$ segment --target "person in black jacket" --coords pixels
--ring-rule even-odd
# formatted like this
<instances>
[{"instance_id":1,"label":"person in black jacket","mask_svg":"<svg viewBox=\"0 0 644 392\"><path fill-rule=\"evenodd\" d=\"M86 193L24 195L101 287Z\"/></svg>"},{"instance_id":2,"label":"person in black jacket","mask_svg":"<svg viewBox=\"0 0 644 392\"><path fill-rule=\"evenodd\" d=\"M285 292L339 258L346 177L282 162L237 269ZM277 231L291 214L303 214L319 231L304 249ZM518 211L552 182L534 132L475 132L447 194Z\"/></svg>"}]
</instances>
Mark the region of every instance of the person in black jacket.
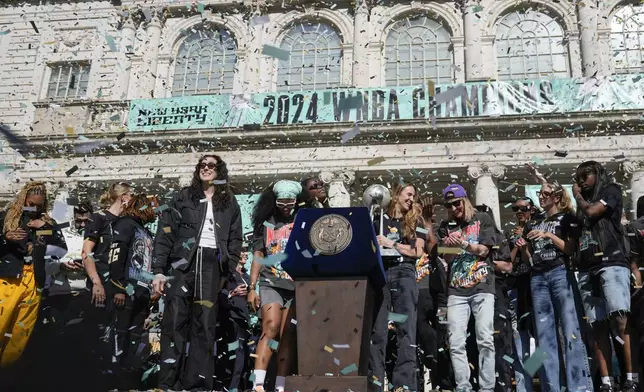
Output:
<instances>
[{"instance_id":1,"label":"person in black jacket","mask_svg":"<svg viewBox=\"0 0 644 392\"><path fill-rule=\"evenodd\" d=\"M165 208L159 221L155 240L153 269L154 275L153 288L159 294L166 292L164 314L161 326L161 349L160 380L161 388L178 390L204 388L213 390L214 355L216 328L217 299L227 276L235 269L240 258L242 243L242 220L239 206L228 185L228 172L225 162L217 155L206 155L200 159L195 168L191 185L181 190ZM167 279L165 274L172 269L172 280L165 291Z\"/></svg>"},{"instance_id":2,"label":"person in black jacket","mask_svg":"<svg viewBox=\"0 0 644 392\"><path fill-rule=\"evenodd\" d=\"M114 369L112 373L113 387L120 390L145 389L141 382L146 355L150 350L148 342L144 341L144 322L150 313L151 301L159 299L158 294L151 298L150 294L152 274L153 239L151 233L143 226L155 220L154 207L144 193L132 197L125 207L121 217L113 224L113 235L109 254L110 292L112 296L108 302L110 310L110 345L114 350L112 354Z\"/></svg>"},{"instance_id":3,"label":"person in black jacket","mask_svg":"<svg viewBox=\"0 0 644 392\"><path fill-rule=\"evenodd\" d=\"M63 257L67 249L64 237L56 222L47 215L47 189L43 182L30 182L25 185L5 212L0 213L0 300L0 368L6 368L15 363L21 356L36 325L41 299L41 293L46 280L45 263L53 257Z\"/></svg>"}]
</instances>

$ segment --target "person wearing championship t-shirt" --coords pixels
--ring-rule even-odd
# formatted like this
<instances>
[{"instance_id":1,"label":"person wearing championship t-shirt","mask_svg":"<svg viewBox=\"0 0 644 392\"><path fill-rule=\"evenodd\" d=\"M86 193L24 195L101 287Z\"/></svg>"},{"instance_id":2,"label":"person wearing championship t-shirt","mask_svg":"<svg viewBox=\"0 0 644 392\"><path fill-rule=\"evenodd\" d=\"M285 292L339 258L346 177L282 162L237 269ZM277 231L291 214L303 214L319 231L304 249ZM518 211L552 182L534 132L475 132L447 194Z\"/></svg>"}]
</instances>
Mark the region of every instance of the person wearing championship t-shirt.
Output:
<instances>
[{"instance_id":1,"label":"person wearing championship t-shirt","mask_svg":"<svg viewBox=\"0 0 644 392\"><path fill-rule=\"evenodd\" d=\"M386 285L376 292L375 307L377 313L372 331L368 374L370 379L368 391L383 391L385 372L385 356L388 339L388 321L392 321L395 325L397 341L396 360L389 383L393 385L392 391L407 387L410 391L416 391L417 375L416 339L418 292L416 281L416 261L423 253L427 236L420 205L417 201L417 188L411 184L396 184L393 189L391 201L383 217L383 231L377 238L379 247L398 250L399 256L383 256L382 260L386 275ZM378 233L380 217L376 216L373 223ZM401 316L390 320L389 313L394 313Z\"/></svg>"},{"instance_id":2,"label":"person wearing championship t-shirt","mask_svg":"<svg viewBox=\"0 0 644 392\"><path fill-rule=\"evenodd\" d=\"M621 390L630 392L638 390L638 373L634 370L631 355L631 338L628 326L628 315L631 305L630 284L631 272L625 245L625 237L621 223L622 213L622 197L620 187L612 181L604 166L594 161L583 162L576 170L573 192L578 206L577 217L584 223L579 250L579 285L586 318L592 329L590 344L593 355L597 361L601 378L601 391L609 392L613 390L610 334L621 344L615 346L617 355L621 357L626 377Z\"/></svg>"},{"instance_id":3,"label":"person wearing championship t-shirt","mask_svg":"<svg viewBox=\"0 0 644 392\"><path fill-rule=\"evenodd\" d=\"M274 262L264 265L261 260L272 255L283 254L293 227L298 196L302 191L302 185L296 181L282 180L275 183L273 187L262 193L253 212L253 240L254 258L251 267L247 301L254 312L261 309L262 321L262 334L257 346L257 355L254 368L253 391L263 392L267 369L274 350L277 351L278 359L275 386L277 392L284 392L285 378L290 373L291 361L295 356L295 326L290 320L295 319L293 302L295 294L295 285L291 277L282 268L280 262ZM277 348L271 346L272 341L280 342ZM259 295L255 290L259 285Z\"/></svg>"},{"instance_id":4,"label":"person wearing championship t-shirt","mask_svg":"<svg viewBox=\"0 0 644 392\"><path fill-rule=\"evenodd\" d=\"M548 358L540 372L542 391L561 391L559 351L563 353L565 361L566 383L567 391L592 391L592 384L585 346L581 338L581 332L574 299L574 278L567 269L568 260L576 251L581 225L573 214L574 210L570 197L561 185L544 183L539 193L539 203L546 213L545 219L531 220L525 225L522 236L515 242L524 259L529 260L532 266L531 286L533 305L533 314L539 347L546 353ZM561 323L563 347L559 347L557 319Z\"/></svg>"},{"instance_id":5,"label":"person wearing championship t-shirt","mask_svg":"<svg viewBox=\"0 0 644 392\"><path fill-rule=\"evenodd\" d=\"M447 316L450 333L450 352L458 391L472 391L470 380L470 365L467 357L466 342L470 314L474 315L476 338L479 354L479 391L490 392L495 389L495 380L494 309L495 296L494 291L494 274L489 256L491 248L495 245L494 222L487 214L476 211L462 185L452 184L443 190L444 204L448 211L448 220L441 223L439 230L439 245L453 249L442 251L449 267Z\"/></svg>"}]
</instances>

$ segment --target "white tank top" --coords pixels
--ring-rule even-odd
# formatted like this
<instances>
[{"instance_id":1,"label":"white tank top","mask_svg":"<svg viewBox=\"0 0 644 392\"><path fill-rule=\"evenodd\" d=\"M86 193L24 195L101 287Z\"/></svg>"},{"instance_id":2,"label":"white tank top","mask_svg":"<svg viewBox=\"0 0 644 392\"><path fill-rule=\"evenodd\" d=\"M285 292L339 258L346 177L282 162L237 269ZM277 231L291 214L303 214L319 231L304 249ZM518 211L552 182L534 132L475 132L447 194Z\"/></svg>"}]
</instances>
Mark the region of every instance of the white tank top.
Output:
<instances>
[{"instance_id":1,"label":"white tank top","mask_svg":"<svg viewBox=\"0 0 644 392\"><path fill-rule=\"evenodd\" d=\"M213 210L212 201L207 201L207 209L206 218L203 225L200 238L199 245L200 247L213 248L217 248L216 229L215 230L214 214Z\"/></svg>"}]
</instances>

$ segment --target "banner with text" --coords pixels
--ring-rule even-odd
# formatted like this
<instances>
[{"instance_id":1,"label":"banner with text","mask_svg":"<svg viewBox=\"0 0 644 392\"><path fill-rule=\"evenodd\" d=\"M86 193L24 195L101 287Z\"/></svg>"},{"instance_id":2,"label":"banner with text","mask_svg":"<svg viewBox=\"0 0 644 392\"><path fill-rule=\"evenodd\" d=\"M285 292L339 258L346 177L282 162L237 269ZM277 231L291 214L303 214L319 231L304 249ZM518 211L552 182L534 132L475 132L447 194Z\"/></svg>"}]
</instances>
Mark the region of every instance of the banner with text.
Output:
<instances>
[{"instance_id":1,"label":"banner with text","mask_svg":"<svg viewBox=\"0 0 644 392\"><path fill-rule=\"evenodd\" d=\"M203 129L241 127L255 127L263 125L288 125L343 122L374 122L438 118L457 118L479 116L497 116L636 109L644 109L644 77L637 75L621 75L598 79L559 79L519 82L487 82L452 85L438 85L430 91L429 86L357 89L341 89L297 92L281 92L246 95L209 95L180 97L161 99L135 100L131 102L128 123L129 131L149 131Z\"/></svg>"}]
</instances>

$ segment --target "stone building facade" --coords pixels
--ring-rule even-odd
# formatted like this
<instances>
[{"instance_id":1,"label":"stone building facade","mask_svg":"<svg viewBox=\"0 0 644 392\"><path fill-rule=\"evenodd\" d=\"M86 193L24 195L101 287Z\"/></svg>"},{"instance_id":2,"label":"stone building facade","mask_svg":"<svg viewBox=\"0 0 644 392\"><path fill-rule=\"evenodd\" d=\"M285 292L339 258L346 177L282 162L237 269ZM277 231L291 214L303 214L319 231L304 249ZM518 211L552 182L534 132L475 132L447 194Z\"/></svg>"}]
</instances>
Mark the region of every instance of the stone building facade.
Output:
<instances>
[{"instance_id":1,"label":"stone building facade","mask_svg":"<svg viewBox=\"0 0 644 392\"><path fill-rule=\"evenodd\" d=\"M345 185L354 204L370 183L414 182L425 194L436 195L450 182L463 182L478 202L492 206L500 223L513 218L507 204L533 187L523 164L532 160L558 182L569 183L576 164L591 158L606 164L624 185L625 196L634 200L644 192L644 138L641 131L644 99L644 6L639 2L615 0L553 1L541 0L387 1L344 2L243 0L53 1L0 4L0 121L23 140L22 146L4 141L0 155L0 197L7 201L28 178L51 181L55 188L90 198L111 181L126 180L154 193L166 193L192 174L198 155L214 151L227 161L237 192L252 195L276 179L322 174L326 181Z\"/></svg>"}]
</instances>

